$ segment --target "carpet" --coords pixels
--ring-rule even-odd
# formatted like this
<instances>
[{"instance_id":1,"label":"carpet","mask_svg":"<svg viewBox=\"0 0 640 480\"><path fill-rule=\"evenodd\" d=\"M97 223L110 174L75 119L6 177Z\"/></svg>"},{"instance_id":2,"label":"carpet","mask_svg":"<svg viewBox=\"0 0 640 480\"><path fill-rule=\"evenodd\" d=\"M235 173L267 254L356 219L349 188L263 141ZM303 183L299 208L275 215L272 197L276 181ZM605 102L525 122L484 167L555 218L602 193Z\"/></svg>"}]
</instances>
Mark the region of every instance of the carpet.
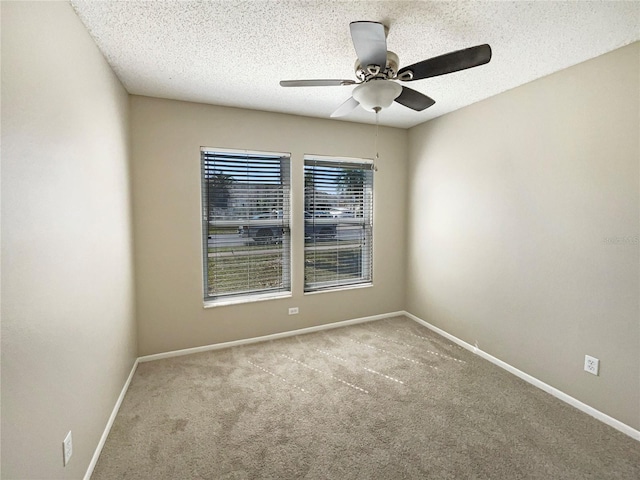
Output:
<instances>
[{"instance_id":1,"label":"carpet","mask_svg":"<svg viewBox=\"0 0 640 480\"><path fill-rule=\"evenodd\" d=\"M399 317L299 336L139 364L91 479L505 479L640 479L640 443L568 405L408 319Z\"/></svg>"}]
</instances>

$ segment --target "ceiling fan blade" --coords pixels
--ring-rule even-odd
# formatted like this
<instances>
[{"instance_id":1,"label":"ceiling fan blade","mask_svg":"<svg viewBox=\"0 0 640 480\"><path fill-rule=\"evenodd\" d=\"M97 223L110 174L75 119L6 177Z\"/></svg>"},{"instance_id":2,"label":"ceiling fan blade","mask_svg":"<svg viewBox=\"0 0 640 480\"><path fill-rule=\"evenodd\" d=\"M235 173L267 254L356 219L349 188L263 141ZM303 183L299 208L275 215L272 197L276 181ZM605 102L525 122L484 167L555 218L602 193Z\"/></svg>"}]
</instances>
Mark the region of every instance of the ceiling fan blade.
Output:
<instances>
[{"instance_id":1,"label":"ceiling fan blade","mask_svg":"<svg viewBox=\"0 0 640 480\"><path fill-rule=\"evenodd\" d=\"M465 49L448 53L440 56L431 58L400 69L397 75L400 80L409 81L433 77L458 71L474 67L488 63L491 59L492 53L489 44L484 44ZM410 71L412 75L406 73Z\"/></svg>"},{"instance_id":2,"label":"ceiling fan blade","mask_svg":"<svg viewBox=\"0 0 640 480\"><path fill-rule=\"evenodd\" d=\"M407 87L403 87L401 94L394 101L403 105L416 111L421 111L435 104L435 101L429 97L415 90L411 89Z\"/></svg>"},{"instance_id":3,"label":"ceiling fan blade","mask_svg":"<svg viewBox=\"0 0 640 480\"><path fill-rule=\"evenodd\" d=\"M342 104L330 115L332 118L345 116L359 106L359 102L352 97L351 97Z\"/></svg>"},{"instance_id":4,"label":"ceiling fan blade","mask_svg":"<svg viewBox=\"0 0 640 480\"><path fill-rule=\"evenodd\" d=\"M353 43L359 60L362 67L366 69L367 65L376 65L383 69L386 67L387 57L387 51L385 31L384 27L381 23L368 21L358 21L350 23L350 29Z\"/></svg>"},{"instance_id":5,"label":"ceiling fan blade","mask_svg":"<svg viewBox=\"0 0 640 480\"><path fill-rule=\"evenodd\" d=\"M315 80L288 80L280 81L280 86L285 87L299 87L322 86L339 86L352 85L357 82L353 80L323 79L317 79Z\"/></svg>"}]
</instances>

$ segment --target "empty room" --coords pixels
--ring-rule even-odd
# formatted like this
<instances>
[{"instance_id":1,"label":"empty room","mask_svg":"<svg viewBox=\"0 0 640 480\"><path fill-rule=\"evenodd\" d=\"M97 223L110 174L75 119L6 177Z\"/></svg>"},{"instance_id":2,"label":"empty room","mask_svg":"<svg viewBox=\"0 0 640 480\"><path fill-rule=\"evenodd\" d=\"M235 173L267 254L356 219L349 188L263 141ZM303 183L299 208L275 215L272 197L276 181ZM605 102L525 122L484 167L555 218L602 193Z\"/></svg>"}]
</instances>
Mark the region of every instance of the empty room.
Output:
<instances>
[{"instance_id":1,"label":"empty room","mask_svg":"<svg viewBox=\"0 0 640 480\"><path fill-rule=\"evenodd\" d=\"M640 1L191 1L1 1L1 479L639 479L640 470Z\"/></svg>"}]
</instances>

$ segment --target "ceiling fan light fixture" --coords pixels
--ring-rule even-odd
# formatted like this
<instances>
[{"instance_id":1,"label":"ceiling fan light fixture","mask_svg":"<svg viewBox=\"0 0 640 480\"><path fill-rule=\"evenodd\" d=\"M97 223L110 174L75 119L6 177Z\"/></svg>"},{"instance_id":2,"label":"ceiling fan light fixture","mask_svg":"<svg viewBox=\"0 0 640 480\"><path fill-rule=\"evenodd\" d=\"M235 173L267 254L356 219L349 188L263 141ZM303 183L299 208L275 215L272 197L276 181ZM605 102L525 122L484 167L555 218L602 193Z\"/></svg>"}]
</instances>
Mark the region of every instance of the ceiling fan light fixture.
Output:
<instances>
[{"instance_id":1,"label":"ceiling fan light fixture","mask_svg":"<svg viewBox=\"0 0 640 480\"><path fill-rule=\"evenodd\" d=\"M367 110L374 111L377 109L388 108L391 104L402 92L402 86L392 81L386 80L373 80L357 86L352 93L354 99L358 101L361 106Z\"/></svg>"}]
</instances>

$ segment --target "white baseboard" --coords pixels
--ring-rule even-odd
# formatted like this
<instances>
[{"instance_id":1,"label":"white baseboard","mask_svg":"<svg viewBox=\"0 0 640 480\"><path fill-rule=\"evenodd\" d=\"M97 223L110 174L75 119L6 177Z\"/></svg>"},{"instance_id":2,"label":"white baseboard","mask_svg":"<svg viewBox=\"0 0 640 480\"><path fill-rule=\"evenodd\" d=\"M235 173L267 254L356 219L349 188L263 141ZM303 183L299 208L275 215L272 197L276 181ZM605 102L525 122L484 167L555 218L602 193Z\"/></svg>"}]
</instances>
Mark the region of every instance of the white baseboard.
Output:
<instances>
[{"instance_id":1,"label":"white baseboard","mask_svg":"<svg viewBox=\"0 0 640 480\"><path fill-rule=\"evenodd\" d=\"M92 474L100 455L116 417L123 400L125 396L137 367L139 360L136 358L129 375L124 385L113 409L93 456L86 472L84 476L84 480L89 480Z\"/></svg>"},{"instance_id":2,"label":"white baseboard","mask_svg":"<svg viewBox=\"0 0 640 480\"><path fill-rule=\"evenodd\" d=\"M404 315L464 348L474 353L548 393L574 407L582 411L625 434L636 440L640 441L640 432L632 427L621 422L559 390L491 355L468 343L429 323L410 313L405 311Z\"/></svg>"},{"instance_id":3,"label":"white baseboard","mask_svg":"<svg viewBox=\"0 0 640 480\"><path fill-rule=\"evenodd\" d=\"M382 314L326 324L296 330L256 337L197 347L143 356L138 358L138 362L145 362L173 357L186 355L208 351L273 340L330 329L338 328L350 325L369 322L397 316L401 316L405 315L405 311L399 311Z\"/></svg>"},{"instance_id":4,"label":"white baseboard","mask_svg":"<svg viewBox=\"0 0 640 480\"><path fill-rule=\"evenodd\" d=\"M549 385L464 341L406 311L399 311L343 321L274 334L180 350L138 357L135 362L118 398L85 475L83 480L90 480L91 476L137 367L140 362L144 362L249 344L289 337L384 319L403 315L428 328L438 334L513 374L559 399L586 413L636 440L640 441L640 431L635 429Z\"/></svg>"}]
</instances>

